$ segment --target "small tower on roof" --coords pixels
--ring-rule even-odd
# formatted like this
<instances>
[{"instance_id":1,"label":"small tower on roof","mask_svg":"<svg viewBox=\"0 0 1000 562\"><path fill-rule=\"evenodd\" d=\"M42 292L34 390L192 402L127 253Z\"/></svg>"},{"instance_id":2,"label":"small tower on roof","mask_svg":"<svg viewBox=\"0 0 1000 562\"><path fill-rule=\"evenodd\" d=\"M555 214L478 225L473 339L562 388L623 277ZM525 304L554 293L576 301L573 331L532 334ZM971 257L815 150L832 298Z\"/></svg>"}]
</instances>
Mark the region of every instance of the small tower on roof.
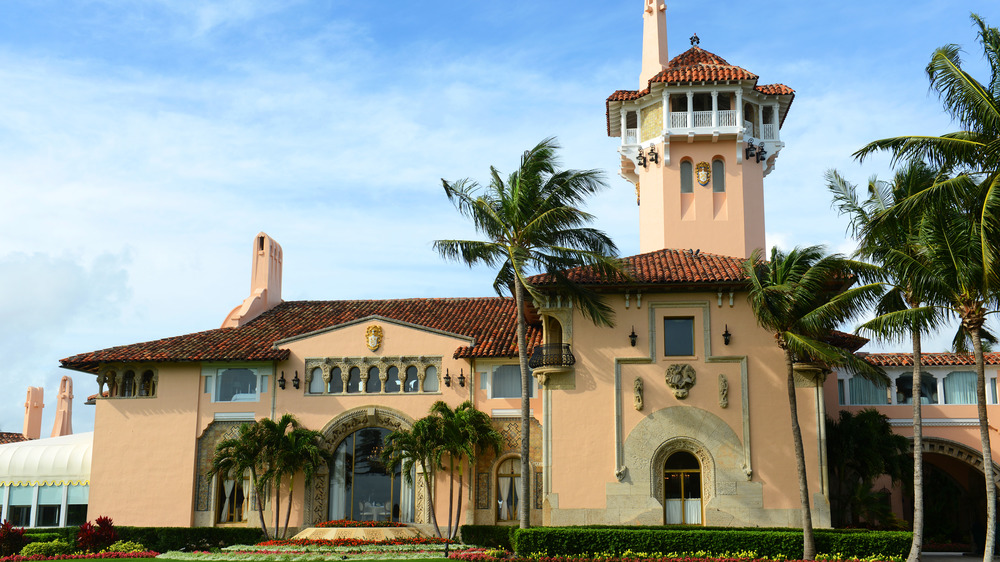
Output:
<instances>
[{"instance_id":1,"label":"small tower on roof","mask_svg":"<svg viewBox=\"0 0 1000 562\"><path fill-rule=\"evenodd\" d=\"M643 0L643 48L639 90L618 90L607 99L608 135L621 138L621 175L634 185L640 210L640 251L644 253L666 248L689 249L745 258L756 248L764 248L764 217L763 178L774 169L776 156L784 146L779 133L795 92L782 84L758 85L758 76L702 48L697 33L690 38L691 48L672 59L667 59L666 5L660 0Z\"/></svg>"}]
</instances>

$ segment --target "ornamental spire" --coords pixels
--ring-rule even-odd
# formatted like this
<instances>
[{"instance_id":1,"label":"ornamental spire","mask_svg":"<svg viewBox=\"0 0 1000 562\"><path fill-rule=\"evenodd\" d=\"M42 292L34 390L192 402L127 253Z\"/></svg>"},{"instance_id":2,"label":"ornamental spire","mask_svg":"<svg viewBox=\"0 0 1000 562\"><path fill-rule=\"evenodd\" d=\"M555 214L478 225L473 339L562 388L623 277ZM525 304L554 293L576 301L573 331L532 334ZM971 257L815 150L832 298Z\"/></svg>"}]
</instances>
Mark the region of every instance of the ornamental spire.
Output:
<instances>
[{"instance_id":1,"label":"ornamental spire","mask_svg":"<svg viewBox=\"0 0 1000 562\"><path fill-rule=\"evenodd\" d=\"M639 90L644 89L647 85L649 80L665 68L669 62L667 43L667 33L665 12L667 7L662 0L644 0L643 25L643 41L642 64Z\"/></svg>"}]
</instances>

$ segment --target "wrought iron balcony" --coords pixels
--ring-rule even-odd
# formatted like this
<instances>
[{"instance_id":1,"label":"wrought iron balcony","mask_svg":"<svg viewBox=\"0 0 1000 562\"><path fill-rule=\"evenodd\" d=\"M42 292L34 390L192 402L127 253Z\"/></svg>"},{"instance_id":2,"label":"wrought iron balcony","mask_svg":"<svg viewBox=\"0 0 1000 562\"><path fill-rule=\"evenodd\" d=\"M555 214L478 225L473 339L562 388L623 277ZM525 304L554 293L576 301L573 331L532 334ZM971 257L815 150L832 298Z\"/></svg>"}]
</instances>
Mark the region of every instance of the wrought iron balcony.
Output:
<instances>
[{"instance_id":1,"label":"wrought iron balcony","mask_svg":"<svg viewBox=\"0 0 1000 562\"><path fill-rule=\"evenodd\" d=\"M536 369L542 367L569 367L575 364L575 358L571 352L569 344L543 344L535 347L529 360L529 368Z\"/></svg>"}]
</instances>

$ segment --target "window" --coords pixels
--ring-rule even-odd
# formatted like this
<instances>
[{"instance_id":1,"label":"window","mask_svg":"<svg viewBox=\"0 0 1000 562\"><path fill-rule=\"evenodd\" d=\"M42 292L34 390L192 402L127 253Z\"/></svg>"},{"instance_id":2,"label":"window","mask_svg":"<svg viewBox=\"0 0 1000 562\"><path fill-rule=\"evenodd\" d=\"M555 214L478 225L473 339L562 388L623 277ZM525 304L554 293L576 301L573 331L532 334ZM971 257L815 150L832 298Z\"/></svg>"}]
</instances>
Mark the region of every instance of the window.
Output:
<instances>
[{"instance_id":1,"label":"window","mask_svg":"<svg viewBox=\"0 0 1000 562\"><path fill-rule=\"evenodd\" d=\"M499 365L492 368L492 387L491 398L521 398L521 373L519 365ZM534 398L534 385L533 380L529 379L528 389L530 398Z\"/></svg>"},{"instance_id":2,"label":"window","mask_svg":"<svg viewBox=\"0 0 1000 562\"><path fill-rule=\"evenodd\" d=\"M31 510L33 499L34 488L30 486L17 486L9 488L9 505L7 518L14 526L23 527L31 527Z\"/></svg>"},{"instance_id":3,"label":"window","mask_svg":"<svg viewBox=\"0 0 1000 562\"><path fill-rule=\"evenodd\" d=\"M951 372L943 380L945 404L976 404L976 386L977 376L975 372ZM995 395L995 385L993 389Z\"/></svg>"},{"instance_id":4,"label":"window","mask_svg":"<svg viewBox=\"0 0 1000 562\"><path fill-rule=\"evenodd\" d=\"M496 495L498 507L497 516L497 521L519 521L520 494L521 488L520 457L511 457L502 461L497 472L497 491Z\"/></svg>"},{"instance_id":5,"label":"window","mask_svg":"<svg viewBox=\"0 0 1000 562\"><path fill-rule=\"evenodd\" d=\"M87 521L87 506L89 499L89 485L70 485L67 492L67 507L66 526L78 526Z\"/></svg>"},{"instance_id":6,"label":"window","mask_svg":"<svg viewBox=\"0 0 1000 562\"><path fill-rule=\"evenodd\" d=\"M680 189L681 193L693 193L693 168L691 160L685 160L680 163L680 180L681 184Z\"/></svg>"},{"instance_id":7,"label":"window","mask_svg":"<svg viewBox=\"0 0 1000 562\"><path fill-rule=\"evenodd\" d=\"M368 427L359 430L346 437L336 448L330 465L328 507L328 517L332 520L380 521L409 522L414 520L415 493L414 486L419 480L412 469L408 476L403 474L400 463L388 468L381 462L380 455L385 439L390 433L389 429L377 427Z\"/></svg>"},{"instance_id":8,"label":"window","mask_svg":"<svg viewBox=\"0 0 1000 562\"><path fill-rule=\"evenodd\" d=\"M258 377L256 369L244 368L218 369L215 402L255 402L259 399L257 387Z\"/></svg>"},{"instance_id":9,"label":"window","mask_svg":"<svg viewBox=\"0 0 1000 562\"><path fill-rule=\"evenodd\" d=\"M392 366L387 369L387 377L385 385L385 393L396 393L400 392L399 370L396 366Z\"/></svg>"},{"instance_id":10,"label":"window","mask_svg":"<svg viewBox=\"0 0 1000 562\"><path fill-rule=\"evenodd\" d=\"M342 377L342 371L340 367L333 367L330 372L330 380L328 384L328 393L343 393L344 385Z\"/></svg>"},{"instance_id":11,"label":"window","mask_svg":"<svg viewBox=\"0 0 1000 562\"><path fill-rule=\"evenodd\" d=\"M920 382L921 404L938 404L938 399L937 383L934 376L922 372ZM913 389L912 374L900 375L896 380L896 386L897 392L896 396L898 404L912 404L912 393Z\"/></svg>"},{"instance_id":12,"label":"window","mask_svg":"<svg viewBox=\"0 0 1000 562\"><path fill-rule=\"evenodd\" d=\"M884 384L870 381L858 376L848 379L848 388L850 396L850 404L855 405L884 405L889 403L887 388Z\"/></svg>"},{"instance_id":13,"label":"window","mask_svg":"<svg viewBox=\"0 0 1000 562\"><path fill-rule=\"evenodd\" d=\"M139 396L154 396L156 388L156 376L152 370L147 370L142 373L139 385Z\"/></svg>"},{"instance_id":14,"label":"window","mask_svg":"<svg viewBox=\"0 0 1000 562\"><path fill-rule=\"evenodd\" d=\"M664 354L667 356L694 356L694 317L666 317L664 320Z\"/></svg>"},{"instance_id":15,"label":"window","mask_svg":"<svg viewBox=\"0 0 1000 562\"><path fill-rule=\"evenodd\" d=\"M691 453L680 451L670 455L664 465L664 524L685 524L700 525L702 521L701 512L701 469L699 461Z\"/></svg>"},{"instance_id":16,"label":"window","mask_svg":"<svg viewBox=\"0 0 1000 562\"><path fill-rule=\"evenodd\" d=\"M990 379L990 384L989 386L991 394L992 400L992 404L998 404L997 387L997 380L995 377Z\"/></svg>"},{"instance_id":17,"label":"window","mask_svg":"<svg viewBox=\"0 0 1000 562\"><path fill-rule=\"evenodd\" d=\"M723 193L726 191L725 186L725 167L724 162L720 159L715 159L712 163L712 176L713 192L718 193Z\"/></svg>"},{"instance_id":18,"label":"window","mask_svg":"<svg viewBox=\"0 0 1000 562\"><path fill-rule=\"evenodd\" d=\"M124 397L133 397L136 393L136 388L135 371L129 370L123 374L119 396Z\"/></svg>"},{"instance_id":19,"label":"window","mask_svg":"<svg viewBox=\"0 0 1000 562\"><path fill-rule=\"evenodd\" d=\"M217 522L224 523L242 522L246 520L247 507L249 503L249 495L250 487L248 478L228 479L221 476L218 480L218 489Z\"/></svg>"},{"instance_id":20,"label":"window","mask_svg":"<svg viewBox=\"0 0 1000 562\"><path fill-rule=\"evenodd\" d=\"M347 393L361 393L361 378L360 369L357 367L352 367L349 371L349 376L347 382Z\"/></svg>"},{"instance_id":21,"label":"window","mask_svg":"<svg viewBox=\"0 0 1000 562\"><path fill-rule=\"evenodd\" d=\"M63 501L64 488L61 486L40 486L38 491L35 527L56 527L60 526L60 513Z\"/></svg>"},{"instance_id":22,"label":"window","mask_svg":"<svg viewBox=\"0 0 1000 562\"><path fill-rule=\"evenodd\" d=\"M838 394L838 405L846 405L845 396L845 385L843 379L839 379L837 382Z\"/></svg>"},{"instance_id":23,"label":"window","mask_svg":"<svg viewBox=\"0 0 1000 562\"><path fill-rule=\"evenodd\" d=\"M380 393L381 389L380 371L378 367L370 367L368 370L368 376L365 388L365 392L371 394Z\"/></svg>"},{"instance_id":24,"label":"window","mask_svg":"<svg viewBox=\"0 0 1000 562\"><path fill-rule=\"evenodd\" d=\"M438 371L436 367L432 366L428 366L425 371L425 376L423 386L423 390L426 392L436 392L439 390Z\"/></svg>"},{"instance_id":25,"label":"window","mask_svg":"<svg viewBox=\"0 0 1000 562\"><path fill-rule=\"evenodd\" d=\"M308 392L311 394L322 394L324 390L325 382L323 379L323 372L321 368L317 367L311 370L311 378L309 383Z\"/></svg>"},{"instance_id":26,"label":"window","mask_svg":"<svg viewBox=\"0 0 1000 562\"><path fill-rule=\"evenodd\" d=\"M419 388L418 368L414 366L410 366L405 369L406 377L403 390L408 393L418 392Z\"/></svg>"}]
</instances>

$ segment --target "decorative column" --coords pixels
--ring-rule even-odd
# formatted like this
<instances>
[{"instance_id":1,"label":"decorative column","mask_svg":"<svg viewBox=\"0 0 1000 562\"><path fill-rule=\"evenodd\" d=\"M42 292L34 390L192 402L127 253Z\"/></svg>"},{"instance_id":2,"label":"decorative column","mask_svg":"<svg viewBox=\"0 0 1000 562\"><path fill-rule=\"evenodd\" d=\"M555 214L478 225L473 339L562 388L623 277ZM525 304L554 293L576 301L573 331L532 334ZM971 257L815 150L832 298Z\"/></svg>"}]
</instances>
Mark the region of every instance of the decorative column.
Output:
<instances>
[{"instance_id":1,"label":"decorative column","mask_svg":"<svg viewBox=\"0 0 1000 562\"><path fill-rule=\"evenodd\" d=\"M712 104L712 128L718 128L718 91L714 90L711 92Z\"/></svg>"},{"instance_id":2,"label":"decorative column","mask_svg":"<svg viewBox=\"0 0 1000 562\"><path fill-rule=\"evenodd\" d=\"M780 133L779 104L775 102L772 106L772 113L774 124L774 134L776 142L780 140Z\"/></svg>"},{"instance_id":3,"label":"decorative column","mask_svg":"<svg viewBox=\"0 0 1000 562\"><path fill-rule=\"evenodd\" d=\"M689 91L687 94L687 116L688 122L687 124L689 129L694 127L693 114L693 92Z\"/></svg>"},{"instance_id":4,"label":"decorative column","mask_svg":"<svg viewBox=\"0 0 1000 562\"><path fill-rule=\"evenodd\" d=\"M621 137L622 145L625 145L627 140L627 109L625 104L622 104L620 108Z\"/></svg>"}]
</instances>

